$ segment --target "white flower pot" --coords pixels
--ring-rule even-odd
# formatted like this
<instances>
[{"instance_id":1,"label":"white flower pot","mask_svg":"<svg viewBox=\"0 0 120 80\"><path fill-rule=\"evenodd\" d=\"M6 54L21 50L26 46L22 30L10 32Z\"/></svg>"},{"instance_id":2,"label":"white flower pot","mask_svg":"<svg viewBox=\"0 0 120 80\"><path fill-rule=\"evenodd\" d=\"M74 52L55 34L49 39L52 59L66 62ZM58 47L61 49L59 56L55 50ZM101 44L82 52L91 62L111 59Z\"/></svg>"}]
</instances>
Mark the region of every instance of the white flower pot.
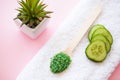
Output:
<instances>
[{"instance_id":1,"label":"white flower pot","mask_svg":"<svg viewBox=\"0 0 120 80\"><path fill-rule=\"evenodd\" d=\"M23 27L20 27L22 23L22 21L18 19L15 20L16 23L19 27L21 31L29 37L33 39L36 39L44 30L49 19L48 18L44 18L46 19L43 19L42 23L41 21L40 24L38 24L35 28L31 28L24 24L24 25L21 26Z\"/></svg>"}]
</instances>

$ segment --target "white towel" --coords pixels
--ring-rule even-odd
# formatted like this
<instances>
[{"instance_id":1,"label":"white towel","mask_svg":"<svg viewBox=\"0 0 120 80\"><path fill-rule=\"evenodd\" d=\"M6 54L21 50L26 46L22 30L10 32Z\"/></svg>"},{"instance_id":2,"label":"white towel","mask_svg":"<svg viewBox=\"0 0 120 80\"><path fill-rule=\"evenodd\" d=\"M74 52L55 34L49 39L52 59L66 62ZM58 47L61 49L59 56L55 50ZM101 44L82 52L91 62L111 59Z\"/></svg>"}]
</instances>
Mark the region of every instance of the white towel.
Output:
<instances>
[{"instance_id":1,"label":"white towel","mask_svg":"<svg viewBox=\"0 0 120 80\"><path fill-rule=\"evenodd\" d=\"M84 21L88 16L93 8L96 6L99 1L97 0L80 0L80 3L77 4L75 8L67 18L60 26L60 27L56 32L54 35L40 51L34 57L23 70L17 78L17 80L107 80L119 62L120 60L120 36L120 0L104 0L102 1L103 5L103 11L99 18L95 23L97 23L105 25L107 29L111 32L112 35L114 40L113 43L111 50L108 55L105 61L100 63L96 63L91 61L86 57L85 52L85 48L88 46L89 42L86 34L72 55L71 60L72 58L72 62L68 69L63 72L59 74L53 74L50 70L49 65L50 67L50 58L54 56L57 53L65 49L75 34L79 31L81 27L85 27L83 26L81 26Z\"/></svg>"}]
</instances>

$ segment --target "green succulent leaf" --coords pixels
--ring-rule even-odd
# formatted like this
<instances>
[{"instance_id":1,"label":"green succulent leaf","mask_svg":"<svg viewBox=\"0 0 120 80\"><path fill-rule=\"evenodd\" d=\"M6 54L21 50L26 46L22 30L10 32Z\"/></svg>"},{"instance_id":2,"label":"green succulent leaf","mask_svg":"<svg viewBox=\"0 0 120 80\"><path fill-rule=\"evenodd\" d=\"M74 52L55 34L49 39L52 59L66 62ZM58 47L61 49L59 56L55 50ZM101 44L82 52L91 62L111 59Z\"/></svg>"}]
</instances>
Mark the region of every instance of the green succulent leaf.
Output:
<instances>
[{"instance_id":1,"label":"green succulent leaf","mask_svg":"<svg viewBox=\"0 0 120 80\"><path fill-rule=\"evenodd\" d=\"M30 26L32 26L34 24L34 20L32 19L31 18L29 25Z\"/></svg>"},{"instance_id":2,"label":"green succulent leaf","mask_svg":"<svg viewBox=\"0 0 120 80\"><path fill-rule=\"evenodd\" d=\"M24 24L28 22L29 22L29 17L24 17L26 18L22 18L24 19L22 20Z\"/></svg>"},{"instance_id":3,"label":"green succulent leaf","mask_svg":"<svg viewBox=\"0 0 120 80\"><path fill-rule=\"evenodd\" d=\"M20 9L15 9L18 11L22 14L27 14L27 12L22 9L18 8Z\"/></svg>"},{"instance_id":4,"label":"green succulent leaf","mask_svg":"<svg viewBox=\"0 0 120 80\"><path fill-rule=\"evenodd\" d=\"M51 11L46 11L47 14L54 13Z\"/></svg>"},{"instance_id":5,"label":"green succulent leaf","mask_svg":"<svg viewBox=\"0 0 120 80\"><path fill-rule=\"evenodd\" d=\"M29 12L28 8L24 1L22 0L23 1L19 1L20 6L21 4L22 9L26 11L27 12Z\"/></svg>"},{"instance_id":6,"label":"green succulent leaf","mask_svg":"<svg viewBox=\"0 0 120 80\"><path fill-rule=\"evenodd\" d=\"M36 8L39 3L40 0L34 0L32 7L33 10Z\"/></svg>"},{"instance_id":7,"label":"green succulent leaf","mask_svg":"<svg viewBox=\"0 0 120 80\"><path fill-rule=\"evenodd\" d=\"M25 17L26 19L26 16L21 15L17 17L20 19L23 19L23 21Z\"/></svg>"},{"instance_id":8,"label":"green succulent leaf","mask_svg":"<svg viewBox=\"0 0 120 80\"><path fill-rule=\"evenodd\" d=\"M46 12L42 12L38 14L39 17L43 17L43 19L45 15L46 17Z\"/></svg>"}]
</instances>

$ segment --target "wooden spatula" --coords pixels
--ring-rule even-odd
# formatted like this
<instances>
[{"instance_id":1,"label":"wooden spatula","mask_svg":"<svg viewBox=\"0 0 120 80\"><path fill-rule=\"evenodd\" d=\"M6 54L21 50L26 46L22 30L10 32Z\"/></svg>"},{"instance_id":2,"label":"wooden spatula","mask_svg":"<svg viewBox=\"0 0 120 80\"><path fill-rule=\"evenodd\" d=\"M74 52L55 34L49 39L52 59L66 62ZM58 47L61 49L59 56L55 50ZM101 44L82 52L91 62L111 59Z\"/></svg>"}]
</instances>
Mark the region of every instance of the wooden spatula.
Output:
<instances>
[{"instance_id":1,"label":"wooden spatula","mask_svg":"<svg viewBox=\"0 0 120 80\"><path fill-rule=\"evenodd\" d=\"M91 14L90 18L89 16L88 18L83 24L82 26L84 27L80 28L80 30L77 34L76 36L75 34L75 36L68 46L65 50L55 55L52 59L50 64L50 68L53 73L58 73L63 71L68 67L71 62L71 61L70 57L69 57L79 43L80 41L84 36L87 31L88 31L92 24L93 24L100 14L102 10L101 5L102 4L97 5L97 7L95 7L95 8Z\"/></svg>"}]
</instances>

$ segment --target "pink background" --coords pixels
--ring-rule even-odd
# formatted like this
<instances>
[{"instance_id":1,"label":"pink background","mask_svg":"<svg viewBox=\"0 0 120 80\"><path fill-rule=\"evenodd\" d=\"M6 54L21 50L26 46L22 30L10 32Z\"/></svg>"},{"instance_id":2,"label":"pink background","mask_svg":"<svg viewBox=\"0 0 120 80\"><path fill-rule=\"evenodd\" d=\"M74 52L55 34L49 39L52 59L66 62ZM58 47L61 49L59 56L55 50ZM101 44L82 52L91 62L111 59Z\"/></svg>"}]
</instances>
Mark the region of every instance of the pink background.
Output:
<instances>
[{"instance_id":1,"label":"pink background","mask_svg":"<svg viewBox=\"0 0 120 80\"><path fill-rule=\"evenodd\" d=\"M14 24L13 18L16 17L16 13L15 8L17 8L18 4L17 5L17 0L0 0L0 80L15 80L17 76L25 66L32 58L40 49L40 48L44 46L45 44L53 34L61 23L66 17L77 3L80 0L45 0L45 2L50 6L48 6L50 10L54 11L54 12L50 21L48 24L47 28L38 38L34 40L30 39L27 37L21 32L19 30L15 23ZM118 66L114 72L113 73L109 80L120 80L120 73L119 68L120 70L120 65L118 65Z\"/></svg>"}]
</instances>

